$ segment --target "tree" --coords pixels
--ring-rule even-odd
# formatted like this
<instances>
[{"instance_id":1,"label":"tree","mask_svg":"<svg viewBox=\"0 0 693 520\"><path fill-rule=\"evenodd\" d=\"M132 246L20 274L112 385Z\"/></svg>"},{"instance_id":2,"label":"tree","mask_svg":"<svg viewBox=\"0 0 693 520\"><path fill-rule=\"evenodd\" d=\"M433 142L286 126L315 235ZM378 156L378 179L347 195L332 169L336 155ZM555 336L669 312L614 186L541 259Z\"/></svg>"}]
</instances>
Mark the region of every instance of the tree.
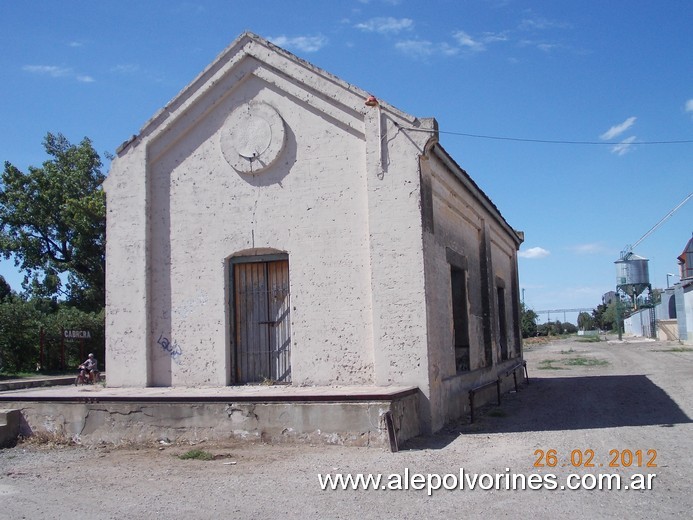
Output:
<instances>
[{"instance_id":1,"label":"tree","mask_svg":"<svg viewBox=\"0 0 693 520\"><path fill-rule=\"evenodd\" d=\"M578 328L573 324L569 322L565 322L561 325L563 325L563 334L575 334L578 332Z\"/></svg>"},{"instance_id":2,"label":"tree","mask_svg":"<svg viewBox=\"0 0 693 520\"><path fill-rule=\"evenodd\" d=\"M614 300L607 306L602 316L604 326L604 330L616 330L619 325L619 309L617 307L619 304L618 300Z\"/></svg>"},{"instance_id":3,"label":"tree","mask_svg":"<svg viewBox=\"0 0 693 520\"><path fill-rule=\"evenodd\" d=\"M26 272L23 288L31 295L56 298L62 296L72 303L86 309L97 310L103 308L105 293L105 198L101 186L105 177L101 172L102 162L89 139L85 138L77 145L73 145L62 135L48 133L43 142L45 150L51 158L43 163L42 167L29 167L28 173L24 173L10 163L5 162L0 189L0 253L6 258L14 257L16 265Z\"/></svg>"},{"instance_id":4,"label":"tree","mask_svg":"<svg viewBox=\"0 0 693 520\"><path fill-rule=\"evenodd\" d=\"M15 295L9 295L0 305L0 371L10 373L34 369L38 356L39 335L41 314L32 304Z\"/></svg>"},{"instance_id":5,"label":"tree","mask_svg":"<svg viewBox=\"0 0 693 520\"><path fill-rule=\"evenodd\" d=\"M104 309L97 312L86 312L64 302L54 302L36 298L27 300L20 295L12 293L0 302L0 372L12 374L18 372L33 371L39 362L42 369L53 370L62 368L63 360L66 368L75 368L83 359L82 346L95 353L98 359L103 360L104 348ZM65 342L63 338L64 329L73 330L86 330L90 332L90 339L83 343ZM43 343L43 356L40 355L40 347Z\"/></svg>"},{"instance_id":6,"label":"tree","mask_svg":"<svg viewBox=\"0 0 693 520\"><path fill-rule=\"evenodd\" d=\"M0 275L0 302L4 301L4 300L12 294L12 291L10 286L2 275Z\"/></svg>"},{"instance_id":7,"label":"tree","mask_svg":"<svg viewBox=\"0 0 693 520\"><path fill-rule=\"evenodd\" d=\"M580 312L577 319L578 327L582 330L594 330L594 319L589 313L585 312Z\"/></svg>"},{"instance_id":8,"label":"tree","mask_svg":"<svg viewBox=\"0 0 693 520\"><path fill-rule=\"evenodd\" d=\"M613 300L609 305L601 304L597 306L597 308L592 311L595 325L601 330L615 330L617 319L617 300Z\"/></svg>"},{"instance_id":9,"label":"tree","mask_svg":"<svg viewBox=\"0 0 693 520\"><path fill-rule=\"evenodd\" d=\"M522 337L525 338L532 337L536 336L537 330L536 322L538 315L531 309L526 308L525 304L521 302L521 325Z\"/></svg>"}]
</instances>

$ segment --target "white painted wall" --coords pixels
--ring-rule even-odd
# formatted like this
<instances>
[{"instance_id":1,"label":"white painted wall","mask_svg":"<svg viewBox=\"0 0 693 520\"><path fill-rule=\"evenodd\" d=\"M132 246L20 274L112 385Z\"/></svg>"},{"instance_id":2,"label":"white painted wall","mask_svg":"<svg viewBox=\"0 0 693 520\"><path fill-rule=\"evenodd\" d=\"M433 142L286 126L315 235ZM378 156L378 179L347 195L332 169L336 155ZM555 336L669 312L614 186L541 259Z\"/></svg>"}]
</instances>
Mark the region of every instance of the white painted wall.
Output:
<instances>
[{"instance_id":1,"label":"white painted wall","mask_svg":"<svg viewBox=\"0 0 693 520\"><path fill-rule=\"evenodd\" d=\"M433 430L437 429L460 415L465 405L469 388L496 378L496 365L500 365L495 277L501 278L505 284L507 333L509 352L518 357L520 348L515 339L513 328L516 324L512 310L513 265L517 265L517 246L495 213L480 202L479 195L473 186L466 186L460 181L464 174L456 175L444 160L446 154L430 152L421 162L423 185L430 184L432 208L432 224L424 234L424 251L426 271L426 308L428 327L428 348L430 388L430 404L433 411ZM447 253L448 249L465 258L468 272L467 288L469 323L470 357L470 371L456 374L452 312L450 264ZM491 256L489 278L489 302L492 315L492 366L486 364L484 349L484 307L481 295L483 289L481 263L484 233L488 233Z\"/></svg>"},{"instance_id":2,"label":"white painted wall","mask_svg":"<svg viewBox=\"0 0 693 520\"><path fill-rule=\"evenodd\" d=\"M282 55L252 39L234 46L146 126L138 139L120 152L106 186L109 208L109 288L112 302L129 302L135 292L142 294L134 308L108 306L109 385L221 385L230 383L229 282L227 258L242 251L267 247L289 255L292 315L292 377L294 384L388 384L409 382L426 387L425 331L420 220L418 213L418 157L431 134L420 132L407 138L393 124L421 124L394 109L364 106L364 93ZM283 119L287 139L277 162L260 174L238 173L223 156L221 136L230 113L250 102L271 105ZM133 240L140 255L136 265L130 250L121 246ZM142 369L133 371L128 360L134 358ZM134 225L121 216L138 217ZM140 211L132 213L134 199Z\"/></svg>"},{"instance_id":3,"label":"white painted wall","mask_svg":"<svg viewBox=\"0 0 693 520\"><path fill-rule=\"evenodd\" d=\"M288 254L291 290L292 378L293 385L417 385L422 393L421 417L424 431L440 428L451 416L445 400L452 397L443 382L455 376L450 300L450 273L445 251L448 247L468 257L472 369L484 369L482 308L479 296L480 235L483 229L491 244L492 277L502 277L510 299L516 239L478 189L464 186L441 155L426 150L435 140L435 120L419 120L383 103L373 107L364 105L366 93L302 61L253 35L242 35L120 150L105 185L108 206L107 285L107 361L110 386L172 386L225 385L233 382L229 258L272 250ZM243 172L227 155L235 134L246 136L234 115L253 106L271 107L279 116L285 136L275 161L261 173ZM430 233L422 216L421 178L429 182L436 233ZM248 130L249 143L256 146L260 138ZM488 375L477 370L470 379L480 380Z\"/></svg>"}]
</instances>

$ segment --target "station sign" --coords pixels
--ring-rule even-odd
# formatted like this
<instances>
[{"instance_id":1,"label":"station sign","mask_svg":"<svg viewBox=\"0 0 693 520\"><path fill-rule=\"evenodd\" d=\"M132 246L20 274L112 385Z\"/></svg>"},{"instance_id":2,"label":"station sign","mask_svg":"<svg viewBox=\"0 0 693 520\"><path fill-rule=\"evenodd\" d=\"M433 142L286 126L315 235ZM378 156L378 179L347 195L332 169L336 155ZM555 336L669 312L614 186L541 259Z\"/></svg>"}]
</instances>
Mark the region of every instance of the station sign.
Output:
<instances>
[{"instance_id":1,"label":"station sign","mask_svg":"<svg viewBox=\"0 0 693 520\"><path fill-rule=\"evenodd\" d=\"M90 331L86 330L69 330L65 329L63 333L66 340L78 340L91 339Z\"/></svg>"}]
</instances>

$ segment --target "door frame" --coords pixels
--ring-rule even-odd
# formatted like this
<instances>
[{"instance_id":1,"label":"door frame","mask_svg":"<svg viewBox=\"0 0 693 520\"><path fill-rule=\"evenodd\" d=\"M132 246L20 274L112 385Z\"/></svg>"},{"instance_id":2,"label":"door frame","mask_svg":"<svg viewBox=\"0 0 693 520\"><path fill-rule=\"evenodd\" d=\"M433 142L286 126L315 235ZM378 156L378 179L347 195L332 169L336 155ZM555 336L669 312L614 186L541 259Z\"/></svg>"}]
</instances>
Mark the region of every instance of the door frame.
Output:
<instances>
[{"instance_id":1,"label":"door frame","mask_svg":"<svg viewBox=\"0 0 693 520\"><path fill-rule=\"evenodd\" d=\"M288 253L281 253L276 253L241 256L234 256L229 259L227 265L229 295L229 315L228 319L229 335L230 382L231 385L241 385L246 383L239 382L238 367L238 363L240 355L240 347L237 343L236 319L237 305L235 298L236 292L234 270L236 265L240 264L263 263L282 261L286 261L289 269L289 299L291 294L290 285L291 281L289 257ZM291 362L289 356L289 373L291 373ZM289 338L291 335L291 330L289 327Z\"/></svg>"}]
</instances>

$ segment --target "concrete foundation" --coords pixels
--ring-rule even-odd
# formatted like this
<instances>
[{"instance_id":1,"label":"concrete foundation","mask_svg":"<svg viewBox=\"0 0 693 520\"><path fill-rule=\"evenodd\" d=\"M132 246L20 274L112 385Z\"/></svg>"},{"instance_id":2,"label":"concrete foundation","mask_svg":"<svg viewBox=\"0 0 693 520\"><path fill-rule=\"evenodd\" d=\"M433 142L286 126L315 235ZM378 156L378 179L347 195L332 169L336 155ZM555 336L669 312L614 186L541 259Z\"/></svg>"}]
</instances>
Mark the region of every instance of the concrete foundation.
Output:
<instances>
[{"instance_id":1,"label":"concrete foundation","mask_svg":"<svg viewBox=\"0 0 693 520\"><path fill-rule=\"evenodd\" d=\"M165 440L172 442L239 439L276 443L289 442L304 442L390 448L391 442L388 422L393 426L395 442L400 443L420 434L419 415L419 391L415 388L369 388L341 389L320 387L304 388L245 387L223 392L217 389L140 389L136 396L133 389L108 389L100 387L78 388L62 388L6 392L0 395L0 401L17 410L18 433L22 435L47 434L69 438L83 444L111 444L144 443Z\"/></svg>"},{"instance_id":2,"label":"concrete foundation","mask_svg":"<svg viewBox=\"0 0 693 520\"><path fill-rule=\"evenodd\" d=\"M0 448L9 447L14 445L20 432L21 414L20 410L12 409L0 409Z\"/></svg>"}]
</instances>

